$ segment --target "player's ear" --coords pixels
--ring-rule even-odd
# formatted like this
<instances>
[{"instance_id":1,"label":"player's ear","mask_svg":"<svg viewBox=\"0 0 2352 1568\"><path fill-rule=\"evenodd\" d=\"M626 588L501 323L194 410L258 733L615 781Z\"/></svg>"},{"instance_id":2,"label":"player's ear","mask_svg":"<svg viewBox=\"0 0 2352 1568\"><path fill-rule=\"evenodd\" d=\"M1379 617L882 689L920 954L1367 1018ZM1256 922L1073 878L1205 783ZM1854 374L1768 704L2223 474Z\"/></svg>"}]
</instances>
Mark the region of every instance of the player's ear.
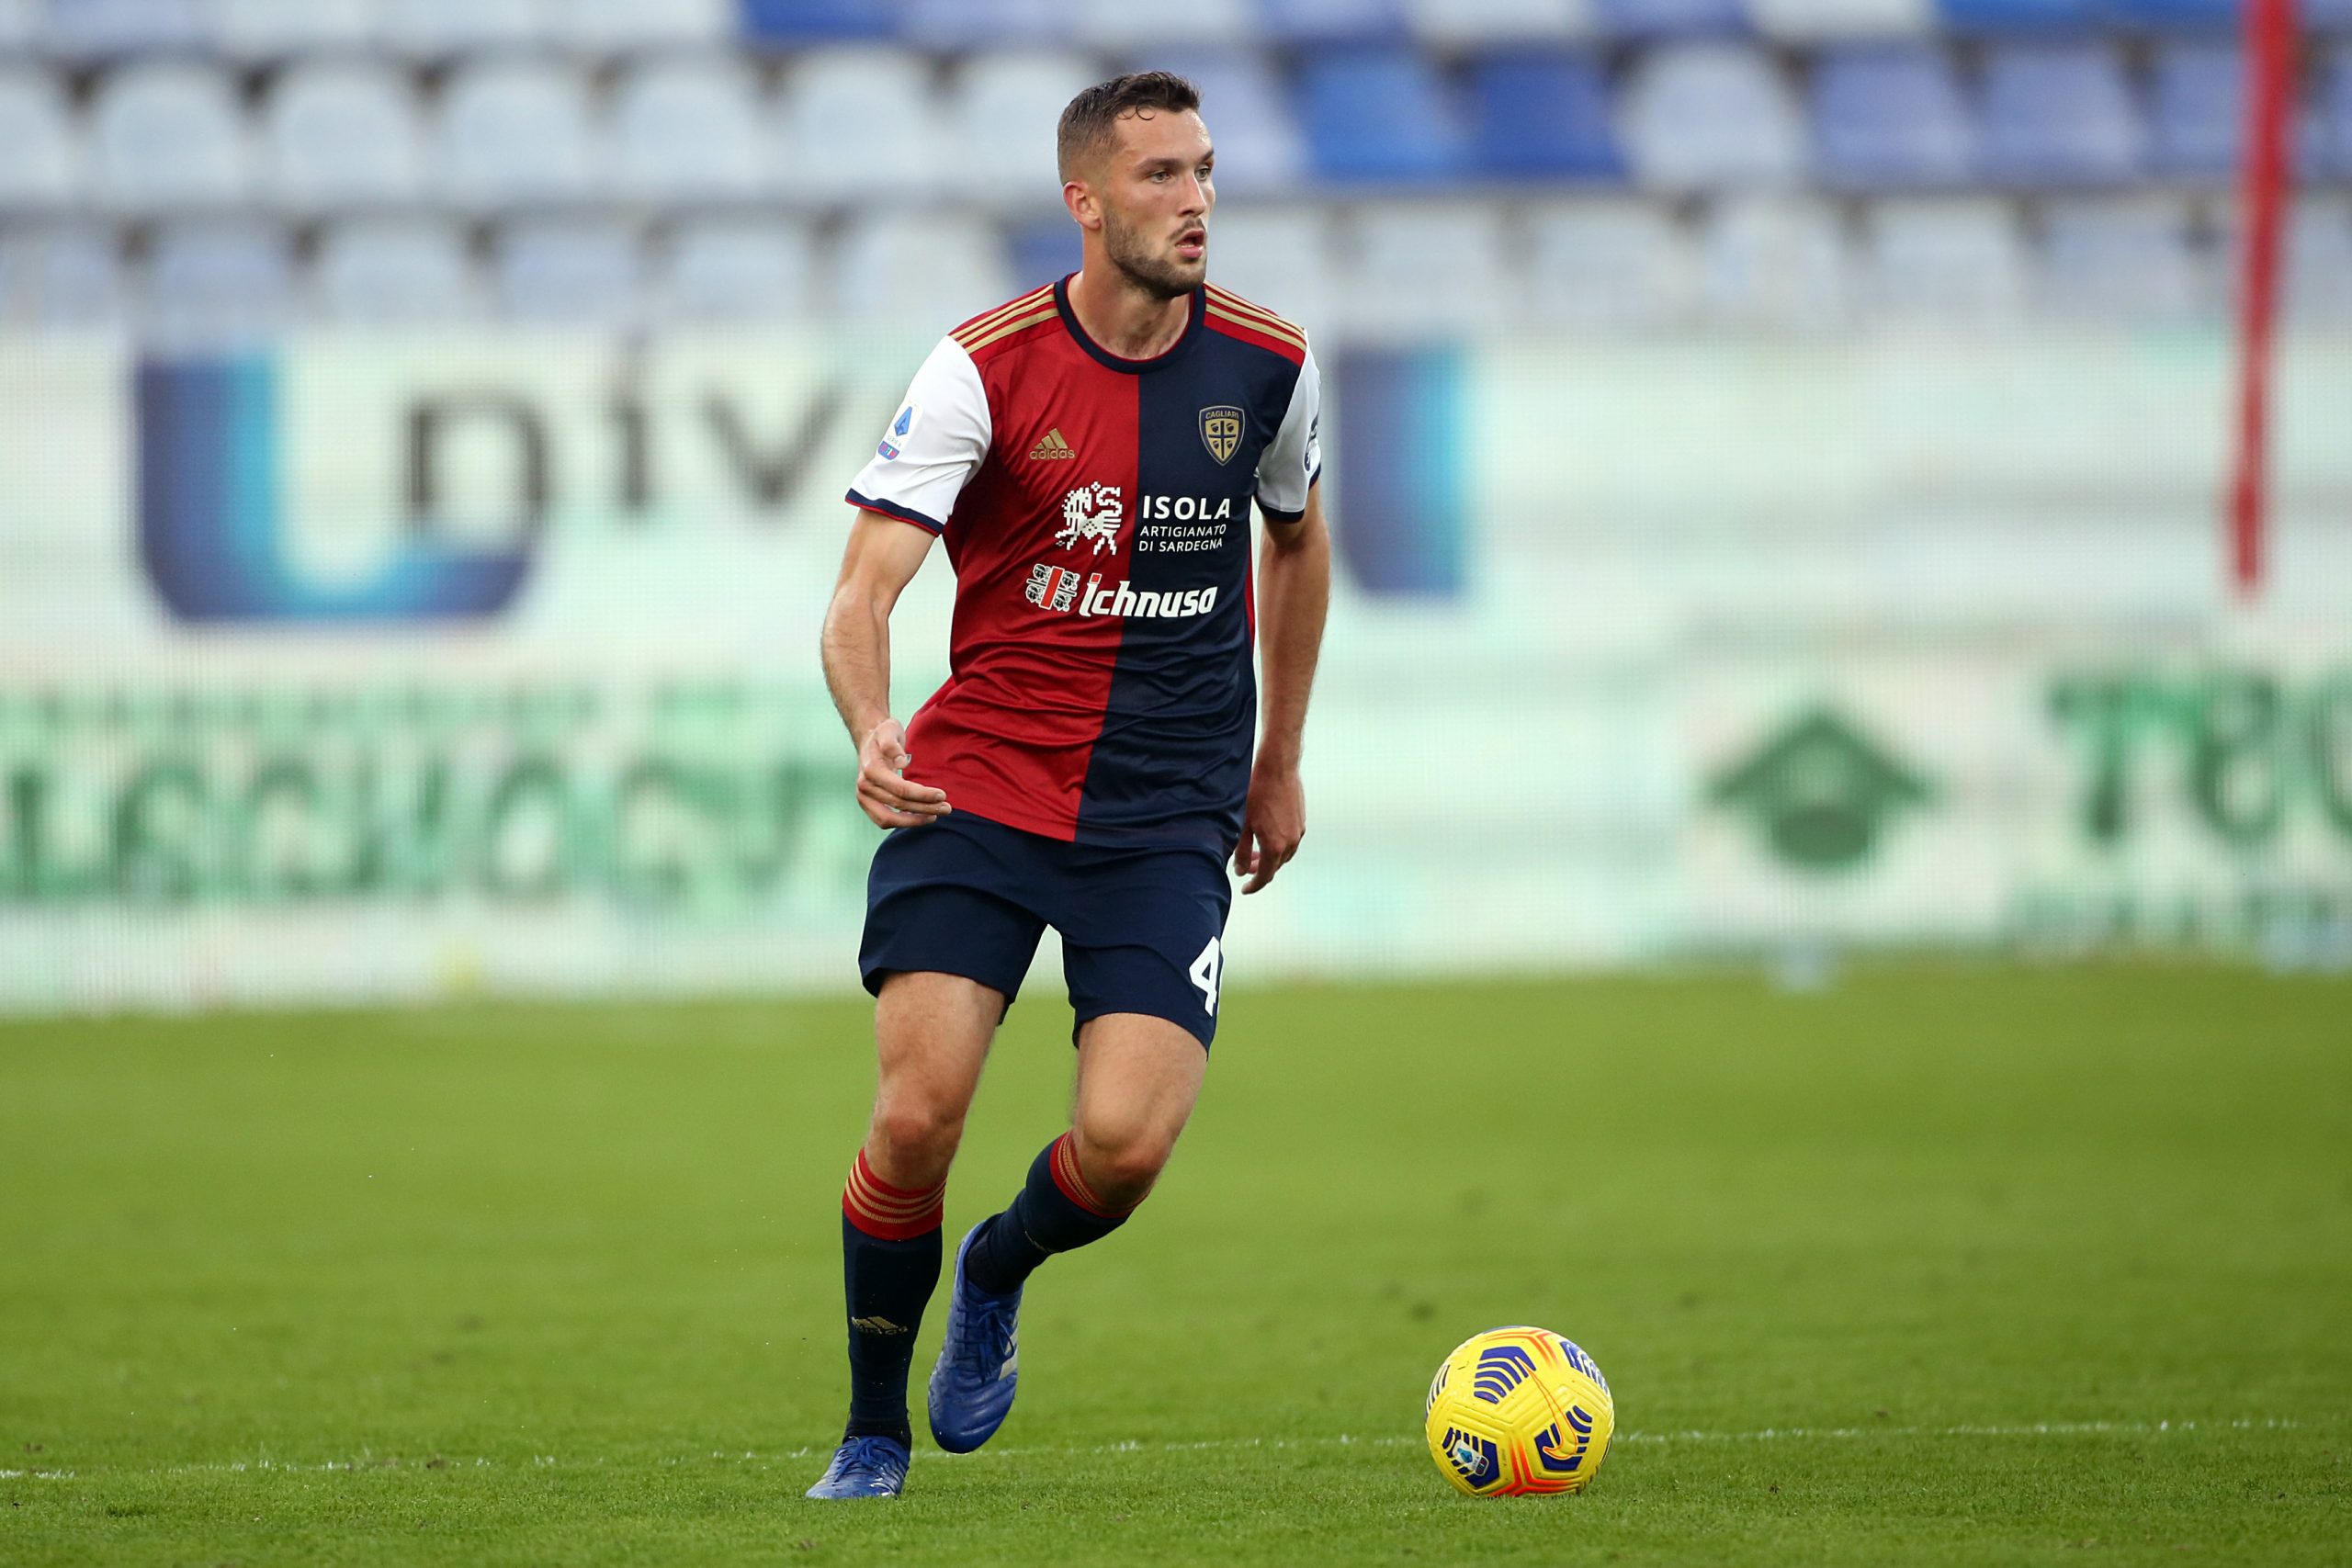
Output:
<instances>
[{"instance_id":1,"label":"player's ear","mask_svg":"<svg viewBox=\"0 0 2352 1568\"><path fill-rule=\"evenodd\" d=\"M1083 229L1091 230L1100 229L1102 220L1099 204L1089 184L1083 180L1073 179L1065 183L1062 191L1066 207L1074 220Z\"/></svg>"}]
</instances>

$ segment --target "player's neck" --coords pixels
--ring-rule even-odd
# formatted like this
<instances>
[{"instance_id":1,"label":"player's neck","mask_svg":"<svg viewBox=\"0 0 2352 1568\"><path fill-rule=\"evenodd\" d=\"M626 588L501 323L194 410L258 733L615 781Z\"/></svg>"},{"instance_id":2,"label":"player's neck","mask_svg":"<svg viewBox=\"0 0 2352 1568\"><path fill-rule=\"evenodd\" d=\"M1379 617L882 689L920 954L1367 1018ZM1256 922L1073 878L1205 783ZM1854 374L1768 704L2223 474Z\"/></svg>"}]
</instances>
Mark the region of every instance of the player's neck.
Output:
<instances>
[{"instance_id":1,"label":"player's neck","mask_svg":"<svg viewBox=\"0 0 2352 1568\"><path fill-rule=\"evenodd\" d=\"M1189 295L1169 299L1140 288L1107 264L1085 265L1070 281L1068 291L1071 309L1087 335L1104 350L1121 358L1151 359L1173 347L1184 332L1193 304Z\"/></svg>"}]
</instances>

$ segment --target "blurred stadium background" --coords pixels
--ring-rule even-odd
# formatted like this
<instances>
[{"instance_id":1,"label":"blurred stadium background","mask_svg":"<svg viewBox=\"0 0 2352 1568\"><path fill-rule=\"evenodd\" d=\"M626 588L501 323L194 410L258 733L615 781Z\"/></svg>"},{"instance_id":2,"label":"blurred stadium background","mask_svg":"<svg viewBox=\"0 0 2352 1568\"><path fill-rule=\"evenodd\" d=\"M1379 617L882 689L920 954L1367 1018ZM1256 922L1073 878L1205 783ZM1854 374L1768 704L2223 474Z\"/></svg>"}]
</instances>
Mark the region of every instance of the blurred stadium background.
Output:
<instances>
[{"instance_id":1,"label":"blurred stadium background","mask_svg":"<svg viewBox=\"0 0 2352 1568\"><path fill-rule=\"evenodd\" d=\"M2233 573L2231 525L2247 67L2231 0L0 0L0 1007L18 1010L840 985L848 974L868 843L812 652L844 521L838 496L924 347L950 323L1076 263L1051 170L1051 124L1078 85L1146 62L1193 74L1221 150L1212 276L1307 324L1326 366L1341 581L1313 728L1314 844L1279 892L1237 912L1234 982L1780 953L1804 968L1844 945L2222 948L2290 964L2352 963L2352 6L2309 0L2289 63L2296 96L2260 558ZM935 563L901 619L901 709L941 672L946 572Z\"/></svg>"},{"instance_id":2,"label":"blurred stadium background","mask_svg":"<svg viewBox=\"0 0 2352 1568\"><path fill-rule=\"evenodd\" d=\"M2352 3L2304 0L2293 36L2204 0L0 0L0 1560L413 1562L769 1561L796 1548L894 1562L1557 1561L1781 1562L2342 1562L2352 1255L2345 973L2352 960ZM939 334L1078 259L1052 173L1052 123L1077 86L1147 62L1193 73L1221 150L1211 276L1308 326L1322 363L1339 581L1308 738L1306 852L1232 917L1217 1073L1149 1218L1036 1292L1009 1440L966 1462L924 1455L899 1506L845 1517L797 1504L839 1421L837 1184L872 1089L854 959L872 842L815 658L854 474ZM1511 1320L1574 1333L1617 1383L1622 1440L1573 1512L1459 1505L1419 1450L1419 1393L1447 1346ZM1001 1041L949 1196L951 1235L994 1208L1062 1120L1069 1037L1051 948ZM2245 38L2293 93L2269 352L2242 276L2261 195ZM897 616L900 712L942 675L950 581L933 558Z\"/></svg>"}]
</instances>

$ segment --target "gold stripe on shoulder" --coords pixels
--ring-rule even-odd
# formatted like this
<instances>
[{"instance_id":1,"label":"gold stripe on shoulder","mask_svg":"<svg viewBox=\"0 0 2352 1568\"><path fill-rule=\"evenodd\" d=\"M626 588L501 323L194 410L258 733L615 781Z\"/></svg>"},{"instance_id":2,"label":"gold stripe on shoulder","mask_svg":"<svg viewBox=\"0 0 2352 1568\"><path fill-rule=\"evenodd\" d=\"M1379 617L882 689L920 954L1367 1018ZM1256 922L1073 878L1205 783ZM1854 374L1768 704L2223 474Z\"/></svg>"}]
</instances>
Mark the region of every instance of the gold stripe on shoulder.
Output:
<instances>
[{"instance_id":1,"label":"gold stripe on shoulder","mask_svg":"<svg viewBox=\"0 0 2352 1568\"><path fill-rule=\"evenodd\" d=\"M1221 303L1212 300L1207 307L1208 314L1232 322L1246 329L1272 337L1305 351L1307 347L1306 339L1294 328L1261 318L1249 317L1227 309Z\"/></svg>"},{"instance_id":2,"label":"gold stripe on shoulder","mask_svg":"<svg viewBox=\"0 0 2352 1568\"><path fill-rule=\"evenodd\" d=\"M1034 307L1045 296L1051 292L1052 284L1041 286L977 316L956 330L967 333L984 329L990 323L1010 314Z\"/></svg>"},{"instance_id":3,"label":"gold stripe on shoulder","mask_svg":"<svg viewBox=\"0 0 2352 1568\"><path fill-rule=\"evenodd\" d=\"M968 352L974 352L1000 339L1057 318L1057 310L1049 305L1045 309L1001 322L984 334L969 340L961 340Z\"/></svg>"},{"instance_id":4,"label":"gold stripe on shoulder","mask_svg":"<svg viewBox=\"0 0 2352 1568\"><path fill-rule=\"evenodd\" d=\"M1302 347L1306 347L1306 335L1304 330L1261 308L1243 306L1231 301L1229 298L1213 297L1209 308L1227 318L1295 343Z\"/></svg>"},{"instance_id":5,"label":"gold stripe on shoulder","mask_svg":"<svg viewBox=\"0 0 2352 1568\"><path fill-rule=\"evenodd\" d=\"M1270 310L1211 284L1207 286L1211 298L1239 315L1259 317L1286 331L1304 337L1305 330Z\"/></svg>"},{"instance_id":6,"label":"gold stripe on shoulder","mask_svg":"<svg viewBox=\"0 0 2352 1568\"><path fill-rule=\"evenodd\" d=\"M1046 285L983 314L956 330L952 334L958 342L968 344L967 340L1014 314L1036 307L1041 295L1050 295L1052 285Z\"/></svg>"}]
</instances>

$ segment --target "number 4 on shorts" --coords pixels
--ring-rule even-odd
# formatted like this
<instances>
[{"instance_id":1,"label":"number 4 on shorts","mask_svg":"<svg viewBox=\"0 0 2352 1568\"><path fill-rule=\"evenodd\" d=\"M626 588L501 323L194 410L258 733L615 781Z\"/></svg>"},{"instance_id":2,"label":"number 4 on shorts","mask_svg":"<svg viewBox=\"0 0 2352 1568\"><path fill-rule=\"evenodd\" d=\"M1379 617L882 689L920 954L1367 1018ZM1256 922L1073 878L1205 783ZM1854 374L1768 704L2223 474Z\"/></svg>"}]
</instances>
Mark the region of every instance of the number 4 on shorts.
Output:
<instances>
[{"instance_id":1,"label":"number 4 on shorts","mask_svg":"<svg viewBox=\"0 0 2352 1568\"><path fill-rule=\"evenodd\" d=\"M1189 978L1204 993L1204 1010L1213 1017L1216 1011L1222 964L1220 939L1212 937L1188 970Z\"/></svg>"}]
</instances>

